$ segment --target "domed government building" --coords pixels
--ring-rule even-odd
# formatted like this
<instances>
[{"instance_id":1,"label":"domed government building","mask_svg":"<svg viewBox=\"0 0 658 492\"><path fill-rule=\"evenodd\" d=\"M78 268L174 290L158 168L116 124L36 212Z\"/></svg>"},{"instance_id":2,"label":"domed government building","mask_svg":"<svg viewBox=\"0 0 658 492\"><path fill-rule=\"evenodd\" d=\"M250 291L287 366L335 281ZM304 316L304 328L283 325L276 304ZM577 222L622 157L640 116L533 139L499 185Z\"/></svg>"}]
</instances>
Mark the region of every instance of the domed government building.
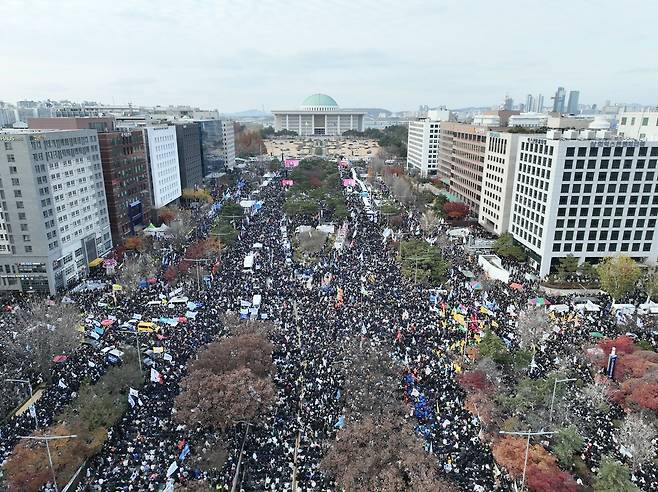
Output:
<instances>
[{"instance_id":1,"label":"domed government building","mask_svg":"<svg viewBox=\"0 0 658 492\"><path fill-rule=\"evenodd\" d=\"M330 96L318 93L308 96L297 110L273 110L276 131L287 130L293 131L302 136L338 136L349 130L364 131L364 117L366 112L350 110L341 110L335 100Z\"/></svg>"}]
</instances>

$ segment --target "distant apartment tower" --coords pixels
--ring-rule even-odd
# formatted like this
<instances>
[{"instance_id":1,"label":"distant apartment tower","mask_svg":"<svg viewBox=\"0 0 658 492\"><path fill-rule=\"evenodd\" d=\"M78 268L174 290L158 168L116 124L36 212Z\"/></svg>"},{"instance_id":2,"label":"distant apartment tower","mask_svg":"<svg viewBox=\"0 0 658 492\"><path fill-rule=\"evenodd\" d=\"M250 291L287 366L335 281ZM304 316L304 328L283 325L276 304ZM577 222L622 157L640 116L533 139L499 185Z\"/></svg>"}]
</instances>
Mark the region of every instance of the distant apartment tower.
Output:
<instances>
[{"instance_id":1,"label":"distant apartment tower","mask_svg":"<svg viewBox=\"0 0 658 492\"><path fill-rule=\"evenodd\" d=\"M534 98L531 93L526 96L525 112L533 112L537 111L536 108L536 103Z\"/></svg>"},{"instance_id":2,"label":"distant apartment tower","mask_svg":"<svg viewBox=\"0 0 658 492\"><path fill-rule=\"evenodd\" d=\"M608 256L624 254L650 265L655 264L658 257L658 237L655 233L658 216L658 142L610 139L610 133L604 130L562 131L555 130L542 137L525 136L520 138L512 213L511 231L516 240L529 249L531 261L543 277L556 268L560 258L573 254L581 262L595 263Z\"/></svg>"},{"instance_id":3,"label":"distant apartment tower","mask_svg":"<svg viewBox=\"0 0 658 492\"><path fill-rule=\"evenodd\" d=\"M573 91L573 90L569 92L567 107L567 113L572 114L579 114L579 91Z\"/></svg>"},{"instance_id":4,"label":"distant apartment tower","mask_svg":"<svg viewBox=\"0 0 658 492\"><path fill-rule=\"evenodd\" d=\"M201 146L201 131L199 123L177 123L175 124L181 185L182 189L191 188L195 188L203 184L203 164Z\"/></svg>"},{"instance_id":5,"label":"distant apartment tower","mask_svg":"<svg viewBox=\"0 0 658 492\"><path fill-rule=\"evenodd\" d=\"M486 229L493 233L499 235L508 231L509 227L514 189L514 181L516 170L516 163L519 138L524 135L517 133L490 131L486 135L486 145L481 196L479 208L478 222Z\"/></svg>"},{"instance_id":6,"label":"distant apartment tower","mask_svg":"<svg viewBox=\"0 0 658 492\"><path fill-rule=\"evenodd\" d=\"M535 105L534 111L539 112L539 113L543 112L544 106L544 97L542 94L538 94L536 102L536 107Z\"/></svg>"},{"instance_id":7,"label":"distant apartment tower","mask_svg":"<svg viewBox=\"0 0 658 492\"><path fill-rule=\"evenodd\" d=\"M0 128L11 127L16 121L16 112L14 107L4 102L0 101Z\"/></svg>"},{"instance_id":8,"label":"distant apartment tower","mask_svg":"<svg viewBox=\"0 0 658 492\"><path fill-rule=\"evenodd\" d=\"M176 130L174 126L161 125L144 127L143 129L149 167L149 173L152 202L154 210L168 205L181 197L181 185L176 134Z\"/></svg>"},{"instance_id":9,"label":"distant apartment tower","mask_svg":"<svg viewBox=\"0 0 658 492\"><path fill-rule=\"evenodd\" d=\"M617 125L618 135L625 138L631 138L650 141L658 141L658 108L651 111L636 112L624 111L620 112L617 119L618 123Z\"/></svg>"},{"instance_id":10,"label":"distant apartment tower","mask_svg":"<svg viewBox=\"0 0 658 492\"><path fill-rule=\"evenodd\" d=\"M112 243L97 135L95 130L0 130L0 161L4 163L0 168L1 215L0 226L0 291L31 291L51 294L71 286L87 275L89 263L112 249Z\"/></svg>"},{"instance_id":11,"label":"distant apartment tower","mask_svg":"<svg viewBox=\"0 0 658 492\"><path fill-rule=\"evenodd\" d=\"M555 94L553 98L553 112L562 113L565 111L565 97L566 95L564 87L558 87Z\"/></svg>"},{"instance_id":12,"label":"distant apartment tower","mask_svg":"<svg viewBox=\"0 0 658 492\"><path fill-rule=\"evenodd\" d=\"M514 102L512 98L507 95L506 95L504 99L504 101L502 109L504 110L511 111L513 108Z\"/></svg>"}]
</instances>

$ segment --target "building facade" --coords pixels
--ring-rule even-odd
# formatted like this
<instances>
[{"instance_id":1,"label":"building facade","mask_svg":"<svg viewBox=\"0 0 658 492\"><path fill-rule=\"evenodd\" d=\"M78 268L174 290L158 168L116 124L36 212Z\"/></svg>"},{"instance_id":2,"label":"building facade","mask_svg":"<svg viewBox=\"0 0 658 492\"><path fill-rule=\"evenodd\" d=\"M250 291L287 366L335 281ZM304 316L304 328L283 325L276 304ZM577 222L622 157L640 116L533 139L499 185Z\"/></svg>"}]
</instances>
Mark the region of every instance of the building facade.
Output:
<instances>
[{"instance_id":1,"label":"building facade","mask_svg":"<svg viewBox=\"0 0 658 492\"><path fill-rule=\"evenodd\" d=\"M438 159L440 136L440 122L427 118L421 119L409 122L408 132L407 153L407 171L413 170L423 178L436 176L439 171Z\"/></svg>"},{"instance_id":2,"label":"building facade","mask_svg":"<svg viewBox=\"0 0 658 492\"><path fill-rule=\"evenodd\" d=\"M567 104L567 113L572 114L579 114L579 91L573 91L569 91L568 99Z\"/></svg>"},{"instance_id":3,"label":"building facade","mask_svg":"<svg viewBox=\"0 0 658 492\"><path fill-rule=\"evenodd\" d=\"M334 99L324 94L314 94L305 98L299 110L273 110L275 121L275 131L287 130L296 132L300 136L339 136L350 130L362 132L364 128L364 118L367 113L365 111L341 110Z\"/></svg>"},{"instance_id":4,"label":"building facade","mask_svg":"<svg viewBox=\"0 0 658 492\"><path fill-rule=\"evenodd\" d=\"M191 188L195 188L202 185L203 179L203 163L201 145L201 134L200 125L196 123L177 123L175 124L181 185L182 189Z\"/></svg>"},{"instance_id":5,"label":"building facade","mask_svg":"<svg viewBox=\"0 0 658 492\"><path fill-rule=\"evenodd\" d=\"M617 128L619 136L627 138L631 138L650 141L658 141L658 108L652 111L636 112L629 112L623 111L619 113Z\"/></svg>"},{"instance_id":6,"label":"building facade","mask_svg":"<svg viewBox=\"0 0 658 492\"><path fill-rule=\"evenodd\" d=\"M98 135L112 237L114 245L123 243L125 239L139 231L149 223L151 204L148 169L143 132L137 129L132 130L103 132Z\"/></svg>"},{"instance_id":7,"label":"building facade","mask_svg":"<svg viewBox=\"0 0 658 492\"><path fill-rule=\"evenodd\" d=\"M235 166L235 136L233 122L229 120L211 119L194 120L200 125L201 135L202 157L202 173L204 177L211 173L217 172L227 169L233 169Z\"/></svg>"},{"instance_id":8,"label":"building facade","mask_svg":"<svg viewBox=\"0 0 658 492\"><path fill-rule=\"evenodd\" d=\"M491 128L453 122L446 122L441 124L441 134L445 131L449 134L440 146L440 159L445 163L438 166L450 164L449 181L450 190L469 206L473 212L478 213L482 188L487 133ZM450 147L446 144L450 141Z\"/></svg>"},{"instance_id":9,"label":"building facade","mask_svg":"<svg viewBox=\"0 0 658 492\"><path fill-rule=\"evenodd\" d=\"M610 132L586 130L579 132L572 130L564 132L552 131L541 137L521 137L518 155L510 233L529 250L532 261L542 277L556 267L560 258L573 254L581 262L595 263L608 256L623 254L650 265L655 264L658 257L658 240L655 233L658 216L658 143L635 140L610 139Z\"/></svg>"},{"instance_id":10,"label":"building facade","mask_svg":"<svg viewBox=\"0 0 658 492\"><path fill-rule=\"evenodd\" d=\"M112 238L114 245L120 244L129 236L148 224L151 200L149 188L146 184L149 182L146 157L142 131L135 128L115 132L115 121L113 117L57 117L55 118L32 118L28 120L29 128L46 129L90 129L98 131L98 137Z\"/></svg>"},{"instance_id":11,"label":"building facade","mask_svg":"<svg viewBox=\"0 0 658 492\"><path fill-rule=\"evenodd\" d=\"M0 168L0 197L2 204L0 227L0 290L53 293L71 286L87 275L89 262L111 250L112 243L97 135L95 130L0 130L0 160L4 163Z\"/></svg>"},{"instance_id":12,"label":"building facade","mask_svg":"<svg viewBox=\"0 0 658 492\"><path fill-rule=\"evenodd\" d=\"M149 167L149 176L153 209L159 209L180 198L181 194L181 186L175 126L160 125L162 126L150 126L143 129Z\"/></svg>"},{"instance_id":13,"label":"building facade","mask_svg":"<svg viewBox=\"0 0 658 492\"><path fill-rule=\"evenodd\" d=\"M487 230L498 235L507 232L509 228L514 190L514 180L516 172L516 163L519 138L524 135L516 133L489 131L486 136L486 146L481 195L478 218L478 222Z\"/></svg>"}]
</instances>

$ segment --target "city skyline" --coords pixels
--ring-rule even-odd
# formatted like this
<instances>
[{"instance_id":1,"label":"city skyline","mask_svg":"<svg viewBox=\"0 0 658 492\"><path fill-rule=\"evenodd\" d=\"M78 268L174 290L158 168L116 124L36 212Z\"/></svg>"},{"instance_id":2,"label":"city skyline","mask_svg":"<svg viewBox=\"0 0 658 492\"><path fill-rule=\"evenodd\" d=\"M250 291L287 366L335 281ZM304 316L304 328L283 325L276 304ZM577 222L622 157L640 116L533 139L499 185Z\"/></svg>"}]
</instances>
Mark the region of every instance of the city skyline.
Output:
<instances>
[{"instance_id":1,"label":"city skyline","mask_svg":"<svg viewBox=\"0 0 658 492\"><path fill-rule=\"evenodd\" d=\"M198 0L183 10L178 3L162 1L157 12L148 10L147 4L70 2L68 8L42 1L7 3L1 41L13 49L0 55L0 64L10 68L0 81L0 100L12 102L22 99L67 99L143 105L186 104L232 112L256 108L296 107L308 93L320 92L332 95L342 107L383 107L395 111L413 109L421 105L457 107L496 105L507 94L521 102L527 93L551 95L559 85L580 90L583 104L601 104L606 100L624 103L657 104L654 88L658 85L658 67L647 62L643 54L658 46L658 42L647 35L658 6L633 1L622 10L611 2L582 2L532 6L536 23L523 22L524 3L511 2L505 10L482 1L463 5L451 2L407 2L403 11L392 2L364 1L355 6L341 0L326 4L315 1L288 2L284 9L276 2L210 2ZM96 24L105 26L93 41L87 38L89 30L62 28L65 23L90 27ZM632 20L634 29L623 36L610 35ZM25 25L41 35L37 38L24 37ZM578 25L566 24L566 16L586 20ZM573 39L587 39L587 45L573 43ZM646 50L629 49L640 43ZM471 15L475 6L480 15Z\"/></svg>"}]
</instances>

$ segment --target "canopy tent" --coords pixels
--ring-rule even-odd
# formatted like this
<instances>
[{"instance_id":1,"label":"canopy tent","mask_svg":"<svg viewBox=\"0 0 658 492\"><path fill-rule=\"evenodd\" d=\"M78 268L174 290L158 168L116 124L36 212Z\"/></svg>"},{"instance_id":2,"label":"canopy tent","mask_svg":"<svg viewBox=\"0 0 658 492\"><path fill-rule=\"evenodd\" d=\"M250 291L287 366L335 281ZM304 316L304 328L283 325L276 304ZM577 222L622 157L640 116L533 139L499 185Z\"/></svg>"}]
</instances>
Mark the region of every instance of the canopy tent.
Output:
<instances>
[{"instance_id":1,"label":"canopy tent","mask_svg":"<svg viewBox=\"0 0 658 492\"><path fill-rule=\"evenodd\" d=\"M658 303L649 300L647 303L644 303L639 306L639 309L646 313L653 314L658 314Z\"/></svg>"},{"instance_id":2,"label":"canopy tent","mask_svg":"<svg viewBox=\"0 0 658 492\"><path fill-rule=\"evenodd\" d=\"M596 312L600 311L600 308L601 307L589 300L586 303L582 304L577 304L576 307L577 308L581 310L585 310L589 312Z\"/></svg>"},{"instance_id":3,"label":"canopy tent","mask_svg":"<svg viewBox=\"0 0 658 492\"><path fill-rule=\"evenodd\" d=\"M565 304L553 304L555 305L550 305L548 311L551 312L556 311L561 314L562 314L569 311L569 306Z\"/></svg>"}]
</instances>

